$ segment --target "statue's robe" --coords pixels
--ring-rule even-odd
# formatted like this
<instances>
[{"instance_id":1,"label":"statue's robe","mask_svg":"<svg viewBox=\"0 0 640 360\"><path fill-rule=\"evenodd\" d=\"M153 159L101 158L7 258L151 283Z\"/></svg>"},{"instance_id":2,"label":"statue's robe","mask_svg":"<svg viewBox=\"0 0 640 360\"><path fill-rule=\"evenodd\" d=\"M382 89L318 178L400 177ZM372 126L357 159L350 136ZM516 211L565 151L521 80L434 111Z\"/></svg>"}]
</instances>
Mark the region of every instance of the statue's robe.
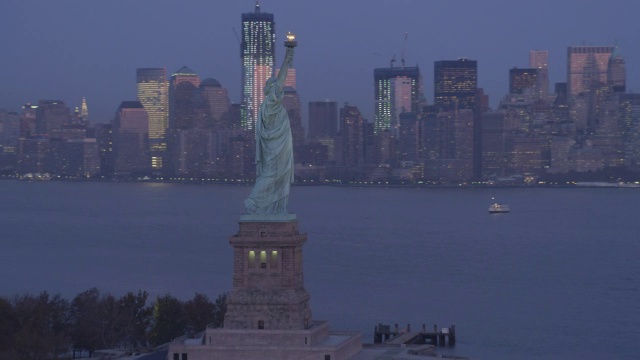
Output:
<instances>
[{"instance_id":1,"label":"statue's robe","mask_svg":"<svg viewBox=\"0 0 640 360\"><path fill-rule=\"evenodd\" d=\"M290 186L294 179L294 168L292 138L289 118L286 110L282 104L283 91L277 79L273 78L268 81L265 91L266 97L260 108L256 126L256 182L245 204L248 214L265 215L275 214L280 215L287 214L287 205Z\"/></svg>"}]
</instances>

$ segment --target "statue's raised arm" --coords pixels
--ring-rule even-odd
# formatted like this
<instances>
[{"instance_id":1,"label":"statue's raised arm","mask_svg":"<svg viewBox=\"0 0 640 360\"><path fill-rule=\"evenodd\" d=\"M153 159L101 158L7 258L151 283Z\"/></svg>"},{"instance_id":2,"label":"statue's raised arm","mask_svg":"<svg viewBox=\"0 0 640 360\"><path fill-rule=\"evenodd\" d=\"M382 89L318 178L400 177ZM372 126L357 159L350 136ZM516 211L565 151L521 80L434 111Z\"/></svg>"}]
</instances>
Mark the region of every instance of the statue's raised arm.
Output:
<instances>
[{"instance_id":1,"label":"statue's raised arm","mask_svg":"<svg viewBox=\"0 0 640 360\"><path fill-rule=\"evenodd\" d=\"M283 89L284 87L285 82L288 72L288 71L292 66L293 64L294 48L290 47L287 47L284 60L282 65L277 75L277 79L279 84Z\"/></svg>"},{"instance_id":2,"label":"statue's raised arm","mask_svg":"<svg viewBox=\"0 0 640 360\"><path fill-rule=\"evenodd\" d=\"M288 69L292 67L294 51L291 42L285 42L287 48L283 64L277 76L267 80L264 90L265 98L260 107L256 124L256 182L248 198L244 201L247 213L244 217L251 220L289 220L293 217L288 213L287 207L290 185L294 181L293 164L294 166L292 139L289 119L286 109L282 106L283 90Z\"/></svg>"}]
</instances>

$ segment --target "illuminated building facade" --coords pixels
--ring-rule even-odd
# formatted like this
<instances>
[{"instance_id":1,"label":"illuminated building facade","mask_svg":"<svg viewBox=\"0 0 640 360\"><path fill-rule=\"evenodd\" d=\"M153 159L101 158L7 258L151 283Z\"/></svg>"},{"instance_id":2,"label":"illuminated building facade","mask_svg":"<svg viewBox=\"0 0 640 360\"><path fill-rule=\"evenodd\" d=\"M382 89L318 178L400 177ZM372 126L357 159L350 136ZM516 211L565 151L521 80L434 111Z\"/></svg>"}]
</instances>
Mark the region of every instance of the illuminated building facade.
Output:
<instances>
[{"instance_id":1,"label":"illuminated building facade","mask_svg":"<svg viewBox=\"0 0 640 360\"><path fill-rule=\"evenodd\" d=\"M609 61L614 50L614 46L569 46L567 52L567 66L568 96L574 97L581 93L590 92L592 88L597 88L607 84L608 82L607 78Z\"/></svg>"},{"instance_id":2,"label":"illuminated building facade","mask_svg":"<svg viewBox=\"0 0 640 360\"><path fill-rule=\"evenodd\" d=\"M463 109L474 109L476 96L477 84L477 61L462 58L457 60L450 60L436 61L434 64L434 105L442 110Z\"/></svg>"},{"instance_id":3,"label":"illuminated building facade","mask_svg":"<svg viewBox=\"0 0 640 360\"><path fill-rule=\"evenodd\" d=\"M166 150L165 135L168 124L169 107L168 92L168 82L165 68L140 68L136 70L137 94L137 98L147 112L149 121L149 139L152 165L153 169L162 169L162 153Z\"/></svg>"},{"instance_id":4,"label":"illuminated building facade","mask_svg":"<svg viewBox=\"0 0 640 360\"><path fill-rule=\"evenodd\" d=\"M533 68L523 69L514 68L509 70L509 94L524 94L528 92L535 93L536 88L538 83L538 70Z\"/></svg>"},{"instance_id":5,"label":"illuminated building facade","mask_svg":"<svg viewBox=\"0 0 640 360\"><path fill-rule=\"evenodd\" d=\"M421 108L422 99L424 98L422 90L422 80L419 69L416 65L416 67L400 67L378 68L374 69L374 97L375 101L374 122L374 133L377 135L385 131L389 131L391 135L397 138L399 130L399 117L401 113L408 112L419 113Z\"/></svg>"},{"instance_id":6,"label":"illuminated building facade","mask_svg":"<svg viewBox=\"0 0 640 360\"><path fill-rule=\"evenodd\" d=\"M272 77L275 53L275 26L273 14L261 12L259 3L256 1L255 12L242 14L242 33L241 48L242 70L242 103L244 107L244 112L242 122L242 128L249 130L254 130L259 108L264 98L263 89L268 78Z\"/></svg>"},{"instance_id":7,"label":"illuminated building facade","mask_svg":"<svg viewBox=\"0 0 640 360\"><path fill-rule=\"evenodd\" d=\"M79 115L81 119L84 124L88 124L89 118L89 116L88 107L85 96L84 98L83 96Z\"/></svg>"}]
</instances>

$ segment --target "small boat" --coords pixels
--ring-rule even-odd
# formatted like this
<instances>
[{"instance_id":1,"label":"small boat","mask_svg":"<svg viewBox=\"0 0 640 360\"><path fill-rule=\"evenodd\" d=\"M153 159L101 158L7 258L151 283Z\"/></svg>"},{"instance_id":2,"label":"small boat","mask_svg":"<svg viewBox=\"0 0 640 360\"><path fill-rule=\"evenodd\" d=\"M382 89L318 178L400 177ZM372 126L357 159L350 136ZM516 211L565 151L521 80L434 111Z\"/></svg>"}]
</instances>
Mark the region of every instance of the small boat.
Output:
<instances>
[{"instance_id":1,"label":"small boat","mask_svg":"<svg viewBox=\"0 0 640 360\"><path fill-rule=\"evenodd\" d=\"M492 198L493 203L490 205L488 209L489 213L506 213L510 212L510 206L505 204L501 204L497 202L496 202L494 198Z\"/></svg>"}]
</instances>

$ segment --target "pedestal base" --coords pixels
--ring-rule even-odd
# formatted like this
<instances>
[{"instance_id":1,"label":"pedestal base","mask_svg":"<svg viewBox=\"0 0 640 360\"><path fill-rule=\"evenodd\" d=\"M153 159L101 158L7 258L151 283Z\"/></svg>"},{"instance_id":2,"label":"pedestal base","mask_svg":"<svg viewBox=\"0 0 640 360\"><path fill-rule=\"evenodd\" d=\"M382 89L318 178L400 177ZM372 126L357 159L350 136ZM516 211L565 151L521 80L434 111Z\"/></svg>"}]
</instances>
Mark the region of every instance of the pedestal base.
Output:
<instances>
[{"instance_id":1,"label":"pedestal base","mask_svg":"<svg viewBox=\"0 0 640 360\"><path fill-rule=\"evenodd\" d=\"M168 359L183 359L185 353L188 360L207 360L211 359L240 360L318 360L326 359L333 360L348 360L360 352L362 347L361 334L356 332L330 332L327 322L314 322L313 326L305 330L248 330L208 329L203 334L193 339L182 339L171 344L169 348Z\"/></svg>"}]
</instances>

